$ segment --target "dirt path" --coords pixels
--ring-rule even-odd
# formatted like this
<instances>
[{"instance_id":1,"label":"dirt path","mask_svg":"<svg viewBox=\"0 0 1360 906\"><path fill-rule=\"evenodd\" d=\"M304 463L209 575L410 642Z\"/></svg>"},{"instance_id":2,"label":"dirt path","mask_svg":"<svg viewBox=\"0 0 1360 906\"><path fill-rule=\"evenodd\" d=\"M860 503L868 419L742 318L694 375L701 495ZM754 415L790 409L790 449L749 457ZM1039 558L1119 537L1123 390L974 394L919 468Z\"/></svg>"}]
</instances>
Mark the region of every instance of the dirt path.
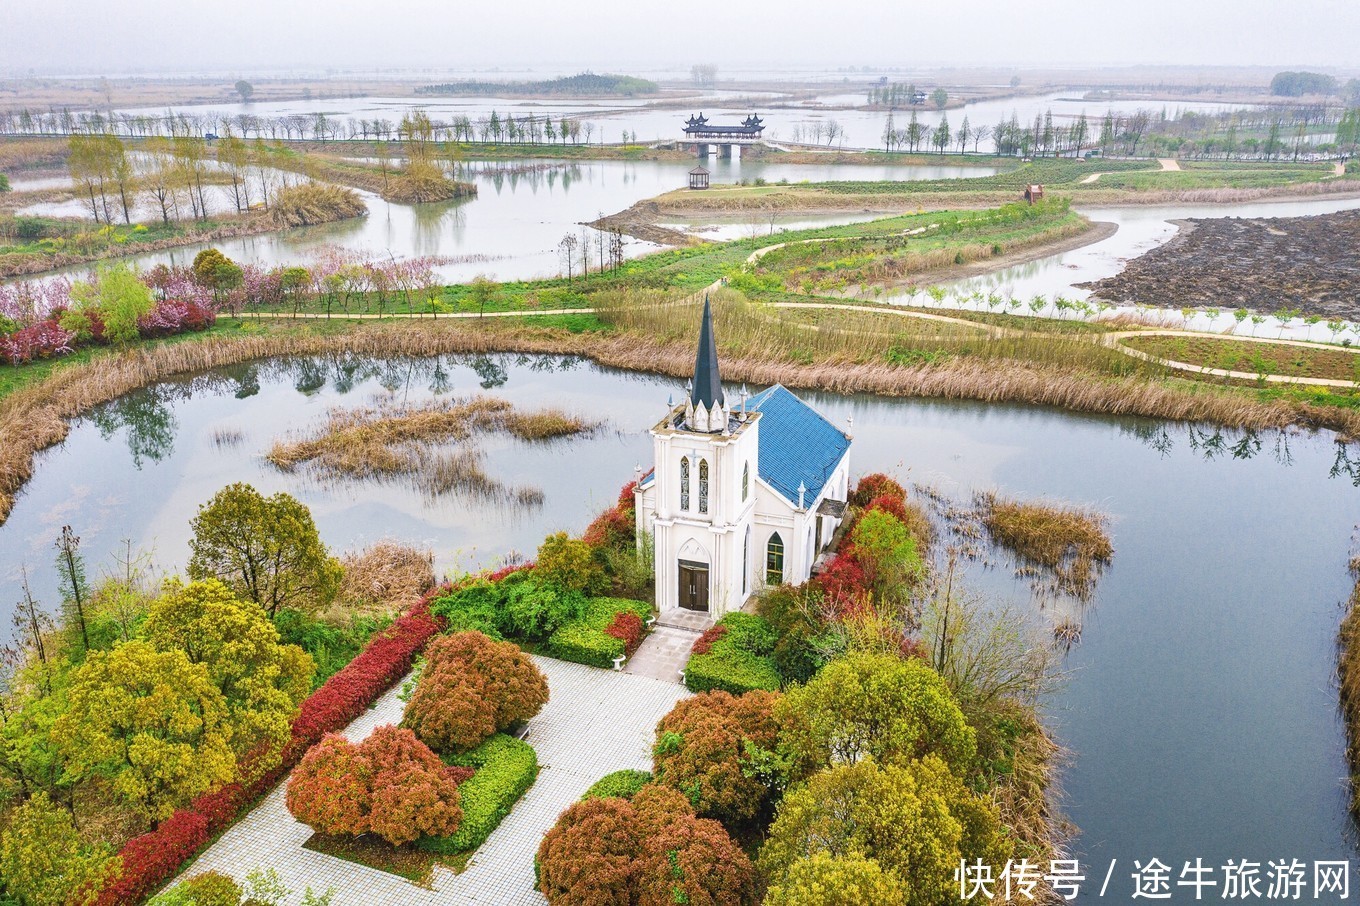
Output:
<instances>
[{"instance_id":1,"label":"dirt path","mask_svg":"<svg viewBox=\"0 0 1360 906\"><path fill-rule=\"evenodd\" d=\"M1179 171L1182 169L1177 160L1163 158L1158 160L1162 171Z\"/></svg>"}]
</instances>

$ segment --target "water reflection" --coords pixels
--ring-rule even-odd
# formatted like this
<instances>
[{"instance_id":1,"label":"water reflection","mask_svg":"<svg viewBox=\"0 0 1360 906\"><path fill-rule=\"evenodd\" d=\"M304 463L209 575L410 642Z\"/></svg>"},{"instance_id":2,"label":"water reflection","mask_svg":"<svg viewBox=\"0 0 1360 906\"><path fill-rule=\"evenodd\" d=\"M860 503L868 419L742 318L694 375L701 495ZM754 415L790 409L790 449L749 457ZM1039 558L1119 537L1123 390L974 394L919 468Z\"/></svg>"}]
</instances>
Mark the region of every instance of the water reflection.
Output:
<instances>
[{"instance_id":1,"label":"water reflection","mask_svg":"<svg viewBox=\"0 0 1360 906\"><path fill-rule=\"evenodd\" d=\"M967 583L991 600L1040 609L1055 626L1069 621L1081 638L1066 657L1071 679L1050 703L1048 719L1075 759L1064 768L1065 810L1082 833L1072 850L1090 863L1146 857L1224 859L1309 852L1311 858L1354 858L1348 830L1344 731L1337 716L1334 677L1337 606L1354 584L1344 569L1360 485L1360 455L1319 433L1240 432L1074 414L1033 407L807 392L803 396L836 425L854 417L853 472L894 472L903 482L941 487L955 500L970 501L973 490L994 489L1010 497L1088 503L1109 515L1116 565L1102 576L1092 603L1035 599L1027 581L1000 562L968 567ZM650 428L684 381L605 369L570 357L515 355L373 360L340 354L306 359L266 361L163 384L75 423L65 443L43 454L0 535L0 607L18 599L18 566L50 563L52 538L72 523L94 569L122 553L125 537L173 570L188 560L186 528L199 505L227 483L246 480L267 494L285 490L310 506L325 543L343 551L386 537L433 546L441 570L490 564L511 550L532 551L549 531L579 531L651 457ZM551 406L608 417L608 430L545 447L490 437L485 460L507 487L539 486L545 495L539 507L508 507L459 495L430 506L421 492L399 483L349 483L334 488L278 471L261 457L275 439L340 407L354 408L398 392L417 404L447 393L474 395L491 375L506 378L493 392L516 405ZM51 570L31 570L35 595L48 604L60 599ZM214 435L238 438L228 447L213 444Z\"/></svg>"},{"instance_id":2,"label":"water reflection","mask_svg":"<svg viewBox=\"0 0 1360 906\"><path fill-rule=\"evenodd\" d=\"M140 471L145 463L161 463L173 450L179 423L164 396L165 390L153 387L135 391L97 409L91 417L106 442L121 430L135 468Z\"/></svg>"},{"instance_id":3,"label":"water reflection","mask_svg":"<svg viewBox=\"0 0 1360 906\"><path fill-rule=\"evenodd\" d=\"M1291 466L1294 459L1291 449L1291 432L1287 430L1269 430L1264 432L1253 429L1234 430L1213 426L1190 425L1179 427L1161 423L1135 425L1131 430L1134 436L1165 458L1170 456L1175 445L1175 435L1184 435L1190 450L1209 462L1224 456L1239 460L1251 459L1265 451L1280 465Z\"/></svg>"}]
</instances>

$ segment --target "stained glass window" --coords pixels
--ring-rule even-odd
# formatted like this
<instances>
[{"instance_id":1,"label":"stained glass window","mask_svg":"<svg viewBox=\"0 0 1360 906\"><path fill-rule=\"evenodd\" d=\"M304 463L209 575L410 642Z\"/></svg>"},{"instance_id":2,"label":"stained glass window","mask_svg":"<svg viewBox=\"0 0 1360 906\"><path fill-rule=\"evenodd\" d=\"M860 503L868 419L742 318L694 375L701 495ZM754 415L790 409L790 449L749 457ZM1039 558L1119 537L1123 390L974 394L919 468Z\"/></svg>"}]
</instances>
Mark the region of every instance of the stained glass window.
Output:
<instances>
[{"instance_id":1,"label":"stained glass window","mask_svg":"<svg viewBox=\"0 0 1360 906\"><path fill-rule=\"evenodd\" d=\"M709 510L709 468L706 459L700 459L699 464L699 502L698 509L701 514L707 514Z\"/></svg>"}]
</instances>

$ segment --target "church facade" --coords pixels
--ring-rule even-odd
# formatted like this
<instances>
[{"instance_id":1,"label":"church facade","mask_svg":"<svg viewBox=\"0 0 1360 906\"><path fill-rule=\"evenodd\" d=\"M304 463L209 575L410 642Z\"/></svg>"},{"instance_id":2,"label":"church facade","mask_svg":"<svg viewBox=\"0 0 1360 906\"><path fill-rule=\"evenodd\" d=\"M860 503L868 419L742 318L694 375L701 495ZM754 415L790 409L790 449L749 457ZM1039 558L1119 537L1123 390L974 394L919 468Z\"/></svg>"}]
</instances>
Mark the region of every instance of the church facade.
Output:
<instances>
[{"instance_id":1,"label":"church facade","mask_svg":"<svg viewBox=\"0 0 1360 906\"><path fill-rule=\"evenodd\" d=\"M677 609L708 613L714 619L741 608L752 594L765 586L805 582L844 516L849 480L850 437L787 389L777 385L748 398L744 390L735 405L726 397L721 382L711 312L706 300L694 373L687 398L652 428L655 467L640 480L635 495L639 541L650 534L655 558L656 604L661 614Z\"/></svg>"}]
</instances>

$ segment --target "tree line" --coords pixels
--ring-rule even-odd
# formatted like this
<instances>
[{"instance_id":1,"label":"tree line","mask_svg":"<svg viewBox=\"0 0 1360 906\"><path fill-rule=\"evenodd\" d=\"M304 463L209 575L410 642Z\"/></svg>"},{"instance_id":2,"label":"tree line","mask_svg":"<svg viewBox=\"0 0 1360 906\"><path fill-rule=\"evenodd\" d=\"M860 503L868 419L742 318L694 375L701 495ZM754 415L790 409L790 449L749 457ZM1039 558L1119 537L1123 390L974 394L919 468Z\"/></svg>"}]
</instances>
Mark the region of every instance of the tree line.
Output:
<instances>
[{"instance_id":1,"label":"tree line","mask_svg":"<svg viewBox=\"0 0 1360 906\"><path fill-rule=\"evenodd\" d=\"M129 137L177 136L196 135L202 137L234 134L246 139L333 141L350 140L401 140L402 120L335 117L323 113L270 116L213 112L195 113L172 111L159 115L93 111L75 111L65 108L45 111L0 111L0 135L40 134L44 135L113 134ZM589 143L596 132L603 133L596 123L573 117L526 114L518 116L493 110L477 119L463 114L444 120L430 120L431 135L437 141L548 144Z\"/></svg>"}]
</instances>

